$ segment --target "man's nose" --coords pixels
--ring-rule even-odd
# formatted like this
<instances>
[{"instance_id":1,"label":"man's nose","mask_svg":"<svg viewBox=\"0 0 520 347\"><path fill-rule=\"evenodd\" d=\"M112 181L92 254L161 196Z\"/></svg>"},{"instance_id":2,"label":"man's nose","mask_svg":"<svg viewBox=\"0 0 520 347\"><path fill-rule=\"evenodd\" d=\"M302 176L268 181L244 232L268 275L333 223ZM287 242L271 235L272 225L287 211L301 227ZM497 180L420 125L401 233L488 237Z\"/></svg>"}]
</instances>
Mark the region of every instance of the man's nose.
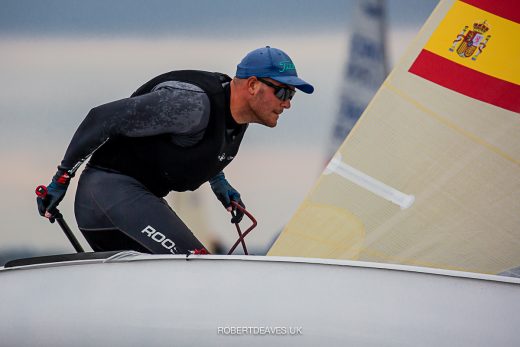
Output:
<instances>
[{"instance_id":1,"label":"man's nose","mask_svg":"<svg viewBox=\"0 0 520 347\"><path fill-rule=\"evenodd\" d=\"M283 101L281 105L283 107L286 109L289 109L291 106L291 100L288 99L288 100Z\"/></svg>"}]
</instances>

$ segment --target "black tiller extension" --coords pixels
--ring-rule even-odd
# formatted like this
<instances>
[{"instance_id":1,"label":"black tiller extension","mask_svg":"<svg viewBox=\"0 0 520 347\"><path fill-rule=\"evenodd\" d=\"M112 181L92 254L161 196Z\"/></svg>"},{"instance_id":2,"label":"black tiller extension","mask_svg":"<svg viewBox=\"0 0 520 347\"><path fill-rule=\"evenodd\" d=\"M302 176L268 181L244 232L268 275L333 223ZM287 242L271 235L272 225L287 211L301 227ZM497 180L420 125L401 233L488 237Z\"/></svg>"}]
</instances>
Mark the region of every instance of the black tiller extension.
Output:
<instances>
[{"instance_id":1,"label":"black tiller extension","mask_svg":"<svg viewBox=\"0 0 520 347\"><path fill-rule=\"evenodd\" d=\"M56 209L56 213L52 216L56 221L67 237L76 251L76 252L80 253L84 253L84 250L74 235L72 231L64 219L60 211ZM43 185L39 185L35 191L37 196L43 199L47 196L48 192L47 187Z\"/></svg>"}]
</instances>

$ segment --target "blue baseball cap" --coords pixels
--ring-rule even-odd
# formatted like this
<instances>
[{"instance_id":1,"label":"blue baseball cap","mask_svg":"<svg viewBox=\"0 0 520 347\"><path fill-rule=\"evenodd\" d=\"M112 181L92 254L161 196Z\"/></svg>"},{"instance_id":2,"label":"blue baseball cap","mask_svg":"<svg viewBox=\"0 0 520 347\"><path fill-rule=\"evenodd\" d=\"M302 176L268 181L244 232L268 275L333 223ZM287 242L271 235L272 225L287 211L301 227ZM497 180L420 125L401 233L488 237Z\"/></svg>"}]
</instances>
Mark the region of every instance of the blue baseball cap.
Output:
<instances>
[{"instance_id":1,"label":"blue baseball cap","mask_svg":"<svg viewBox=\"0 0 520 347\"><path fill-rule=\"evenodd\" d=\"M281 83L293 86L305 93L310 94L314 92L314 87L310 84L298 77L295 66L290 58L286 53L279 49L268 46L251 51L247 54L237 66L236 78L247 78L252 76L259 77L268 77Z\"/></svg>"}]
</instances>

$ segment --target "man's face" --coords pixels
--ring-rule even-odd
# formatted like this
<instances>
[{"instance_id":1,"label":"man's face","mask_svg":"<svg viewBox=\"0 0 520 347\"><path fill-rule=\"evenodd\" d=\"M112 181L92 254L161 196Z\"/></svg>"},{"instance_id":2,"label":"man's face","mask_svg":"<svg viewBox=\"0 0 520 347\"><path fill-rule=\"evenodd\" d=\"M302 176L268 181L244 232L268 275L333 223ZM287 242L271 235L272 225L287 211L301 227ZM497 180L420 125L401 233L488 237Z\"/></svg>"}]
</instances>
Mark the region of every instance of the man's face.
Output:
<instances>
[{"instance_id":1,"label":"man's face","mask_svg":"<svg viewBox=\"0 0 520 347\"><path fill-rule=\"evenodd\" d=\"M275 127L280 116L285 109L289 109L291 106L291 100L281 101L275 94L275 89L265 84L258 80L256 80L255 87L256 93L251 103L251 107L256 116L255 122L270 127ZM263 78L276 86L287 87L288 86L268 78ZM294 87L288 87L292 89Z\"/></svg>"}]
</instances>

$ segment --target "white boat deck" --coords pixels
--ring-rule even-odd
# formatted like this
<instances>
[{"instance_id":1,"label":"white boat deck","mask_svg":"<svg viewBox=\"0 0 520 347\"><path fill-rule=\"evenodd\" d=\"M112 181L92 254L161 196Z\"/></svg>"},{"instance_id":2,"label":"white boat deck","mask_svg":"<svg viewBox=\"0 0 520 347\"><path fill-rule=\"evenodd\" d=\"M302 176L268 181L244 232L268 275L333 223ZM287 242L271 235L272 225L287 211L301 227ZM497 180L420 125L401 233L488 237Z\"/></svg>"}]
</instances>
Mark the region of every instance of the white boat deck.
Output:
<instances>
[{"instance_id":1,"label":"white boat deck","mask_svg":"<svg viewBox=\"0 0 520 347\"><path fill-rule=\"evenodd\" d=\"M520 279L514 278L396 265L320 259L247 256L166 256L123 252L104 259L70 261L7 268L0 270L0 306L7 320L0 328L0 334L9 345L62 346L142 346L202 345L259 346L272 345L295 346L338 345L369 346L423 346L456 345L461 346L520 345L520 336L515 332L520 323Z\"/></svg>"}]
</instances>

